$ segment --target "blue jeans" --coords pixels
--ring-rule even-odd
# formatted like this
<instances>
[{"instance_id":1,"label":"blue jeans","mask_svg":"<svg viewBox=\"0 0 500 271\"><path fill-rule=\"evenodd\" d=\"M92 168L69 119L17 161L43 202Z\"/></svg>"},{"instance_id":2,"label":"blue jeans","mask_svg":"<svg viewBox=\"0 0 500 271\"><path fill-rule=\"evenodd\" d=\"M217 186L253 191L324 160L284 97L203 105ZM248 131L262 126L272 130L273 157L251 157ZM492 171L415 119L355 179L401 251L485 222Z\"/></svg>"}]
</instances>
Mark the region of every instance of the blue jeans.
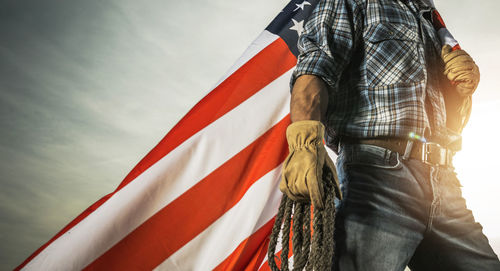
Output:
<instances>
[{"instance_id":1,"label":"blue jeans","mask_svg":"<svg viewBox=\"0 0 500 271\"><path fill-rule=\"evenodd\" d=\"M344 271L355 270L385 271L394 270L403 271L407 265L413 270L430 270L477 271L500 270L500 263L482 231L482 226L475 221L471 211L467 209L461 190L461 186L453 170L440 167L430 166L414 159L404 160L398 153L376 146L357 144L350 145L345 144L341 147L337 162L337 167L344 198L338 206L335 237L336 241L336 270Z\"/></svg>"}]
</instances>

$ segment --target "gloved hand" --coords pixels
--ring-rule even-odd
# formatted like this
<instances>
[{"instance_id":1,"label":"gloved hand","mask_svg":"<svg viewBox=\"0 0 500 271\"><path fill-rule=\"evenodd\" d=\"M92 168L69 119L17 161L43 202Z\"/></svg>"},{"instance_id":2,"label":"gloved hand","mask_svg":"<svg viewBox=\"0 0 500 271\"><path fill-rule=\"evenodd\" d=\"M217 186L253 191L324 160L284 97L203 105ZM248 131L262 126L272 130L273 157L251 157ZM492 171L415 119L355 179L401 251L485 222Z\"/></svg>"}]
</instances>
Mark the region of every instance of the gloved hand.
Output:
<instances>
[{"instance_id":1,"label":"gloved hand","mask_svg":"<svg viewBox=\"0 0 500 271\"><path fill-rule=\"evenodd\" d=\"M339 191L339 185L336 170L332 160L329 157L323 143L323 136L326 129L320 121L308 120L295 122L288 126L286 133L290 153L283 163L282 178L280 184L280 190L293 200L298 201L312 201L314 208L323 209L325 196L324 193L323 170L329 170L333 173L335 190ZM342 196L338 193L338 197Z\"/></svg>"},{"instance_id":2,"label":"gloved hand","mask_svg":"<svg viewBox=\"0 0 500 271\"><path fill-rule=\"evenodd\" d=\"M471 57L463 50L458 50L452 51L451 45L443 45L441 55L445 65L445 69L444 73L447 77L455 86L455 93L448 93L448 95L456 95L460 96L450 100L455 100L456 107L454 106L450 116L451 117L458 118L453 121L458 123L458 132L462 131L469 119L471 113L472 101L471 95L473 94L476 89L480 79L479 69Z\"/></svg>"},{"instance_id":3,"label":"gloved hand","mask_svg":"<svg viewBox=\"0 0 500 271\"><path fill-rule=\"evenodd\" d=\"M480 78L479 68L478 67L468 53L463 50L458 50L452 51L452 47L449 45L444 45L442 48L441 56L445 64L445 69L444 73L450 81L454 83L457 91L462 97L471 96L477 88Z\"/></svg>"}]
</instances>

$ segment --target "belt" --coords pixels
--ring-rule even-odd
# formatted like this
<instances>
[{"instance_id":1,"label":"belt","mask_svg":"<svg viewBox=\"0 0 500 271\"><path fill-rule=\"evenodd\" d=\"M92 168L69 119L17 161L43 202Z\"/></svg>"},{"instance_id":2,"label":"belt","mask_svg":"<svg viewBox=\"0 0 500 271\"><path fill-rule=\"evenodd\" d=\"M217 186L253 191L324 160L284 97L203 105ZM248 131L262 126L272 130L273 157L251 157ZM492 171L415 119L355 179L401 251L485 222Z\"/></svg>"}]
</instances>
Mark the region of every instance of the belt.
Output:
<instances>
[{"instance_id":1,"label":"belt","mask_svg":"<svg viewBox=\"0 0 500 271\"><path fill-rule=\"evenodd\" d=\"M407 140L399 138L394 138L390 137L384 138L372 138L368 139L344 137L340 140L340 144L365 144L372 145L388 149L397 152L405 158L412 158L423 162L429 165L435 166L452 167L452 161L455 151L451 150L448 148L444 147L438 143L432 142L423 142L415 140ZM408 144L412 144L411 148L409 153L405 155Z\"/></svg>"}]
</instances>

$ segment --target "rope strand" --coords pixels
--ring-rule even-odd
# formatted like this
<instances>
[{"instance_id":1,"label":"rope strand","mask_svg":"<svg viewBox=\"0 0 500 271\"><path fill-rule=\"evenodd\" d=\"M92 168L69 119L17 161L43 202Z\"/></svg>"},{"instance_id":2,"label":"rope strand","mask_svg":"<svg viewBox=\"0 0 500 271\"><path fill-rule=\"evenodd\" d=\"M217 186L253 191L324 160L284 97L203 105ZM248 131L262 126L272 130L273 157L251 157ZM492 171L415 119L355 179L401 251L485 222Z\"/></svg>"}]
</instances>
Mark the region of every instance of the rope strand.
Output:
<instances>
[{"instance_id":1,"label":"rope strand","mask_svg":"<svg viewBox=\"0 0 500 271\"><path fill-rule=\"evenodd\" d=\"M300 266L302 263L303 254L302 252L304 248L303 245L303 233L304 229L303 220L304 216L303 211L304 207L305 207L303 203L298 203L294 205L293 226L293 232L292 243L294 258L293 270L301 270Z\"/></svg>"},{"instance_id":2,"label":"rope strand","mask_svg":"<svg viewBox=\"0 0 500 271\"><path fill-rule=\"evenodd\" d=\"M281 264L281 270L289 270L288 265L289 244L291 223L291 218L292 210L294 203L292 200L288 200L286 204L285 211L282 234L282 243Z\"/></svg>"},{"instance_id":3,"label":"rope strand","mask_svg":"<svg viewBox=\"0 0 500 271\"><path fill-rule=\"evenodd\" d=\"M322 211L315 209L311 212L312 203L296 202L283 195L272 231L269 244L268 253L268 261L271 271L289 270L289 261L288 261L290 233L291 227L293 232L292 243L294 258L293 271L308 270L315 270L319 271L332 269L334 257L334 230L336 213L335 206L335 194L333 173L325 167L323 171L323 176L325 193L325 207ZM275 252L280 232L282 232L282 247L280 268L277 267ZM311 220L313 221L312 226L314 232L311 238Z\"/></svg>"},{"instance_id":4,"label":"rope strand","mask_svg":"<svg viewBox=\"0 0 500 271\"><path fill-rule=\"evenodd\" d=\"M279 271L279 268L277 266L275 256L275 251L280 231L283 220L284 214L284 210L286 205L289 200L285 193L282 197L278 211L272 231L269 244L268 251L268 264L271 270L274 271Z\"/></svg>"}]
</instances>

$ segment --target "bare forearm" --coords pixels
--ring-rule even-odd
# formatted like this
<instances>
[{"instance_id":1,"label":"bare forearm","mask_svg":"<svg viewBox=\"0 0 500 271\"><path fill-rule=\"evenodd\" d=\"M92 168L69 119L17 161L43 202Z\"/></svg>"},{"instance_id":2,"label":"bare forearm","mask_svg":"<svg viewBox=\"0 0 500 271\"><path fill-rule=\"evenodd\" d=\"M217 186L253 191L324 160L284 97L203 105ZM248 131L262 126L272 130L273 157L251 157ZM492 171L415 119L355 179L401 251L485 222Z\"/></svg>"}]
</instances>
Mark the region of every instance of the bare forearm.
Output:
<instances>
[{"instance_id":1,"label":"bare forearm","mask_svg":"<svg viewBox=\"0 0 500 271\"><path fill-rule=\"evenodd\" d=\"M327 86L321 78L313 75L303 75L298 77L294 84L291 97L290 111L292 123L293 122L304 120L323 120L325 116L328 104L328 95Z\"/></svg>"}]
</instances>

